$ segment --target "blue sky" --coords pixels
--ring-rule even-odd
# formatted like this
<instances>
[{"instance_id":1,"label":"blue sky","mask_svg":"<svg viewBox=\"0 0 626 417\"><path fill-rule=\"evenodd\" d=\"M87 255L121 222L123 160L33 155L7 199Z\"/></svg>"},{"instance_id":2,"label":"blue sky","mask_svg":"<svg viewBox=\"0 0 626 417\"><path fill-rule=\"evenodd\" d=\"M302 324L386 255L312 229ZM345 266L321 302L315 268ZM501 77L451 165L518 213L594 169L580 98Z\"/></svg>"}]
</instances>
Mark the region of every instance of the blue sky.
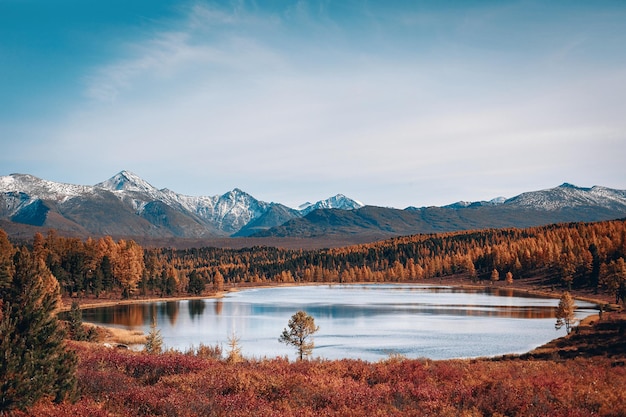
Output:
<instances>
[{"instance_id":1,"label":"blue sky","mask_svg":"<svg viewBox=\"0 0 626 417\"><path fill-rule=\"evenodd\" d=\"M292 206L342 193L368 204L395 207L442 205L461 200L482 200L556 186L566 181L581 186L602 185L626 190L626 3L618 1L170 1L0 0L0 174L28 173L58 182L96 184L127 168L157 187L192 195L217 195L238 187L261 200L280 202Z\"/></svg>"}]
</instances>

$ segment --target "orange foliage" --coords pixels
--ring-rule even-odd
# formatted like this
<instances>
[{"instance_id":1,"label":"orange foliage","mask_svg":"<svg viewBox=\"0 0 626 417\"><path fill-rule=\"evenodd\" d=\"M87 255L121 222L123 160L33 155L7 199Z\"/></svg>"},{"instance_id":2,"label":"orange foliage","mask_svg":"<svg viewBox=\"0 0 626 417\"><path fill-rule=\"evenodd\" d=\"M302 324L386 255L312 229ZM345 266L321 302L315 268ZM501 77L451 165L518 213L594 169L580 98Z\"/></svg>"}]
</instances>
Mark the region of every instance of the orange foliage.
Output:
<instances>
[{"instance_id":1,"label":"orange foliage","mask_svg":"<svg viewBox=\"0 0 626 417\"><path fill-rule=\"evenodd\" d=\"M502 229L407 236L373 243L340 248L316 250L289 250L270 247L255 247L237 250L219 248L173 249L143 249L133 241L114 241L109 237L82 242L78 239L58 237L52 230L46 238L36 234L32 249L58 279L63 295L103 295L108 298L137 294L157 296L182 294L188 292L189 276L194 270L201 277L208 291L220 291L222 286L244 283L281 282L309 283L314 282L403 282L462 274L473 281L491 279L494 269L503 277L513 276L517 279L541 275L549 284L567 289L590 288L614 295L617 301L626 298L626 270L623 266L626 258L626 220L594 223L573 223L523 229Z\"/></svg>"}]
</instances>

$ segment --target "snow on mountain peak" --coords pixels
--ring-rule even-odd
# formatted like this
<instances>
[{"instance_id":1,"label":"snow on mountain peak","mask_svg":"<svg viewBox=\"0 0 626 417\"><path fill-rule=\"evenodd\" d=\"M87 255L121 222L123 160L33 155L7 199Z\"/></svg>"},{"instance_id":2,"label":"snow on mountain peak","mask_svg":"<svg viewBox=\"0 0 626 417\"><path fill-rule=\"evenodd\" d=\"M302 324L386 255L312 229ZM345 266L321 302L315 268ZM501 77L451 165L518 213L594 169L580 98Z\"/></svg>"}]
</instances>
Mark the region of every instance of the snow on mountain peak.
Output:
<instances>
[{"instance_id":1,"label":"snow on mountain peak","mask_svg":"<svg viewBox=\"0 0 626 417\"><path fill-rule=\"evenodd\" d=\"M569 183L565 183L560 186L554 188L531 192L523 193L508 200L505 204L538 209L551 210L557 210L566 208L592 206L613 207L622 207L626 206L626 191L615 190L596 186L589 188L579 187Z\"/></svg>"},{"instance_id":2,"label":"snow on mountain peak","mask_svg":"<svg viewBox=\"0 0 626 417\"><path fill-rule=\"evenodd\" d=\"M96 185L96 187L103 188L112 191L126 191L145 192L152 193L158 190L139 176L129 171L124 170L109 179Z\"/></svg>"},{"instance_id":3,"label":"snow on mountain peak","mask_svg":"<svg viewBox=\"0 0 626 417\"><path fill-rule=\"evenodd\" d=\"M331 208L347 210L351 210L358 209L365 206L364 204L356 200L351 199L342 194L337 194L337 195L330 197L327 199L319 201L314 204L308 203L303 204L299 207L299 211L304 215L305 215L317 209L324 209Z\"/></svg>"},{"instance_id":4,"label":"snow on mountain peak","mask_svg":"<svg viewBox=\"0 0 626 417\"><path fill-rule=\"evenodd\" d=\"M90 187L55 182L42 179L29 174L10 174L12 175L0 177L0 190L3 192L21 192L26 194L32 199L37 199L63 201L75 196L86 193L90 191Z\"/></svg>"}]
</instances>

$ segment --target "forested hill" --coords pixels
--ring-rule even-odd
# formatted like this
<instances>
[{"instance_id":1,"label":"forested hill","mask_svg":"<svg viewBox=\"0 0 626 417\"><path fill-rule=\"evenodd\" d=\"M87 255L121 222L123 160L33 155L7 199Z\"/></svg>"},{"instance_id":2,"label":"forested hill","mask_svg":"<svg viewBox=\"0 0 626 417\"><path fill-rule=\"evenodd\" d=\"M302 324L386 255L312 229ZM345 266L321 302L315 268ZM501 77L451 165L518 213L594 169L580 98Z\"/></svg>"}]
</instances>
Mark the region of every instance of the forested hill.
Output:
<instances>
[{"instance_id":1,"label":"forested hill","mask_svg":"<svg viewBox=\"0 0 626 417\"><path fill-rule=\"evenodd\" d=\"M514 281L521 278L542 277L544 283L558 288L591 289L622 299L626 292L626 220L595 223L572 223L522 229L492 229L479 231L416 235L392 239L380 242L333 249L309 250L291 250L268 247L255 247L243 249L202 248L182 250L166 249L144 249L134 242L125 240L114 241L111 237L84 240L60 237L54 232L35 235L30 250L43 261L58 280L64 296L120 298L142 296L166 296L207 293L231 285L296 282L303 283L328 282L344 283L361 282L405 282L438 277L445 283L446 277L461 275L476 282L494 280ZM6 233L0 231L2 249L0 264L8 264L14 247L9 243Z\"/></svg>"}]
</instances>

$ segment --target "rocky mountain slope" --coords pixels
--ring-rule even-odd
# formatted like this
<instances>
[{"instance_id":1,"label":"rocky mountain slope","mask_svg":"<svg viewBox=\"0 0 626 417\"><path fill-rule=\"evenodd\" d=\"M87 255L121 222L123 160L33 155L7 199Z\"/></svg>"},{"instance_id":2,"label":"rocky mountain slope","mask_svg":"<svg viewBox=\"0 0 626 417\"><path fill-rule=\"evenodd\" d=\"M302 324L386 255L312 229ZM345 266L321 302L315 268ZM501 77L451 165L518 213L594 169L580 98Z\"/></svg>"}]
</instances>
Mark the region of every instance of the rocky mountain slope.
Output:
<instances>
[{"instance_id":1,"label":"rocky mountain slope","mask_svg":"<svg viewBox=\"0 0 626 417\"><path fill-rule=\"evenodd\" d=\"M595 221L608 220L626 217L626 191L597 186L590 188L584 188L565 183L555 188L525 193L509 199L500 197L490 201L468 202L459 202L442 207L409 207L403 210L367 206L357 210L345 211L332 210L315 211L301 218L295 218L281 225L258 233L252 236L262 237L315 237L333 235L358 235L367 234L385 237L418 233L432 233L489 228L520 227L529 227L564 222Z\"/></svg>"},{"instance_id":2,"label":"rocky mountain slope","mask_svg":"<svg viewBox=\"0 0 626 417\"><path fill-rule=\"evenodd\" d=\"M14 174L0 178L0 219L13 223L55 229L82 234L126 236L174 237L191 237L195 238L236 235L243 236L279 225L290 219L301 217L309 211L295 210L280 204L261 202L238 188L219 196L186 196L167 189L158 189L130 171L122 171L109 179L93 186L85 186L56 183L25 174ZM346 209L359 208L362 204L341 195L315 203L313 207L340 207Z\"/></svg>"},{"instance_id":3,"label":"rocky mountain slope","mask_svg":"<svg viewBox=\"0 0 626 417\"><path fill-rule=\"evenodd\" d=\"M186 196L167 189L158 189L131 172L122 171L109 179L93 186L62 184L24 174L16 174L0 177L0 226L14 232L54 229L79 236L97 235L132 236L149 238L284 237L310 238L326 236L355 237L355 241L401 235L502 227L525 227L560 222L605 220L626 217L626 191L603 187L581 188L567 183L551 189L524 193L510 199L500 198L479 202L459 202L442 207L410 207L403 210L365 205L340 194L312 204L307 203L294 210L281 204L260 201L238 188L218 196Z\"/></svg>"}]
</instances>

